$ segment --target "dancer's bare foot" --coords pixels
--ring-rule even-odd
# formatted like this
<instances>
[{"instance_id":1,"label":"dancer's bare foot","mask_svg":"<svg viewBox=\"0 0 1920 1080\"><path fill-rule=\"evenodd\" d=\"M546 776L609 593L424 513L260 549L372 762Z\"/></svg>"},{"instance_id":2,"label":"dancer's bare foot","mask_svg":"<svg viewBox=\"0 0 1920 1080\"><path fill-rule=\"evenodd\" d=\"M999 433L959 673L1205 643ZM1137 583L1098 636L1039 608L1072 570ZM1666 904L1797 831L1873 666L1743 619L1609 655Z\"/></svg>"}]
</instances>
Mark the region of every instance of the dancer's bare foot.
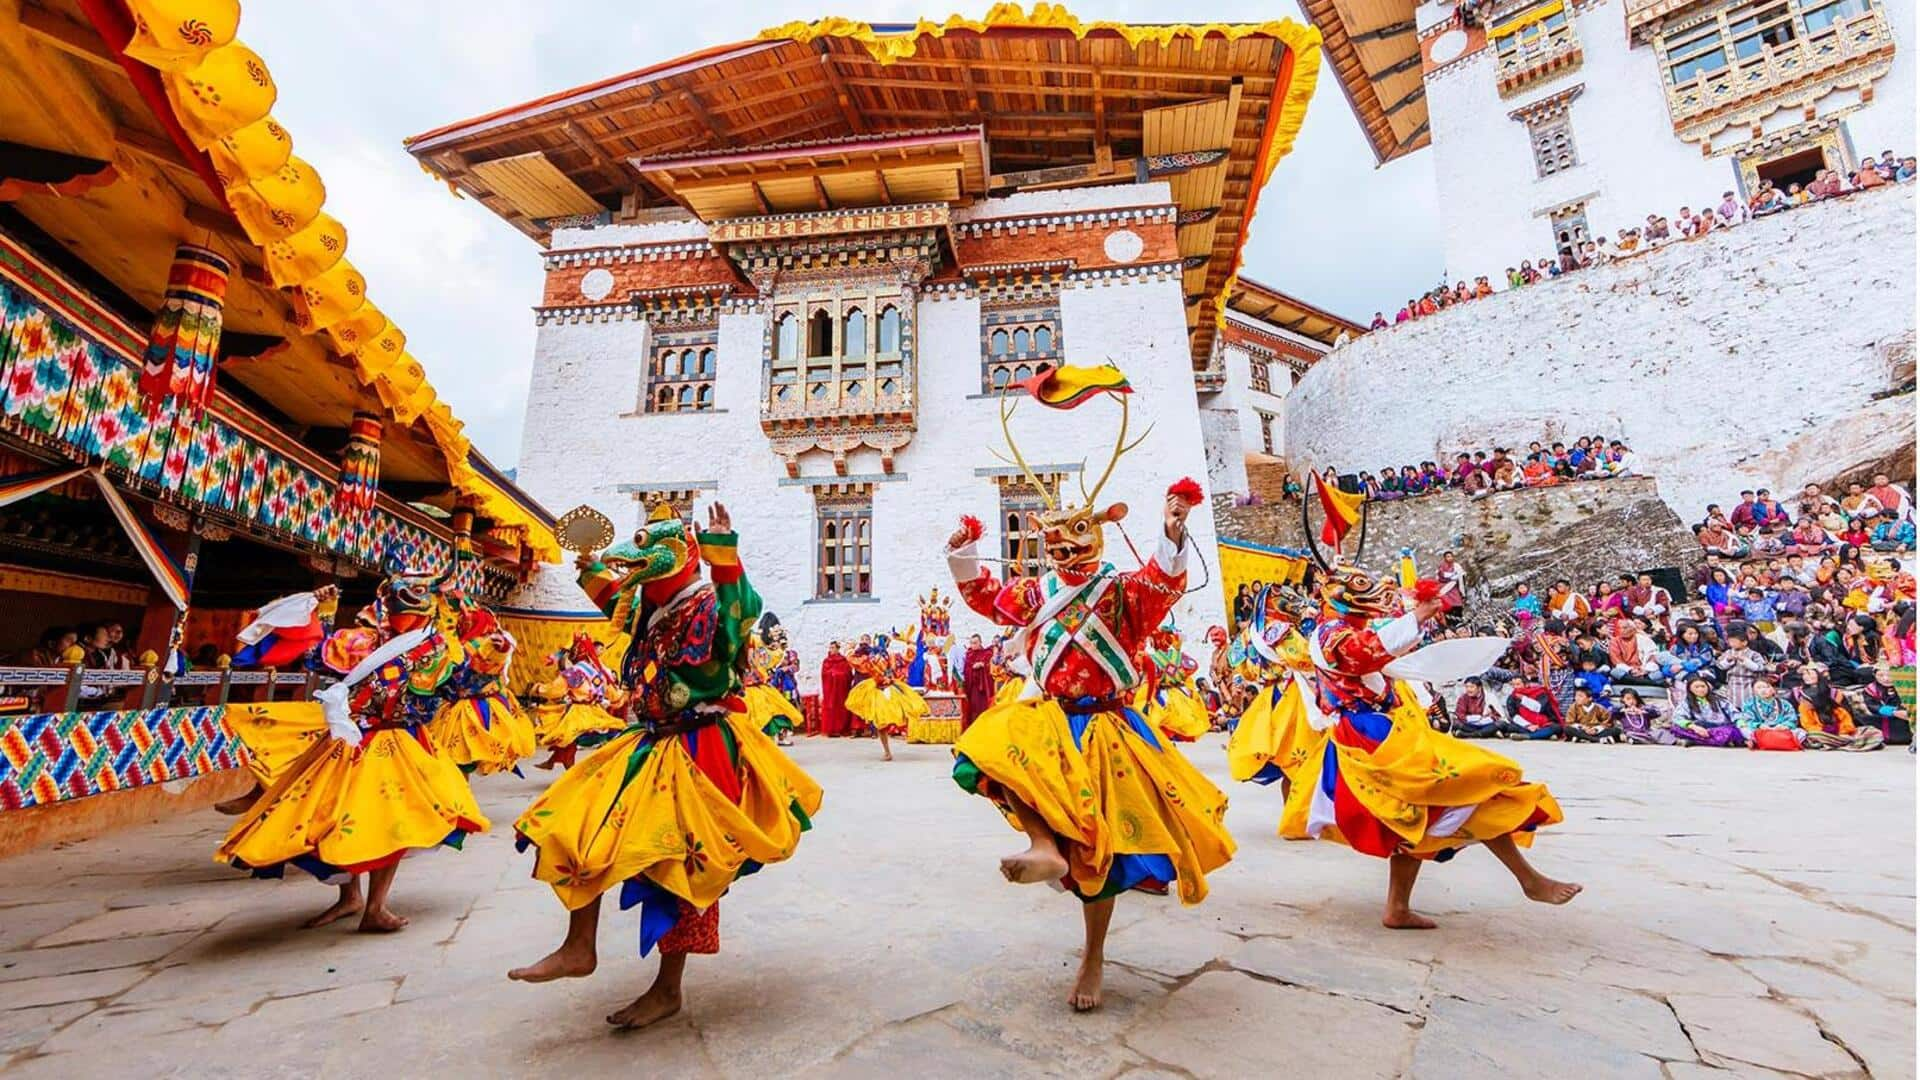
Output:
<instances>
[{"instance_id":1,"label":"dancer's bare foot","mask_svg":"<svg viewBox=\"0 0 1920 1080\"><path fill-rule=\"evenodd\" d=\"M1564 905L1581 892L1584 887L1577 883L1562 882L1537 874L1533 879L1522 884L1524 894L1532 901L1554 905Z\"/></svg>"},{"instance_id":2,"label":"dancer's bare foot","mask_svg":"<svg viewBox=\"0 0 1920 1080\"><path fill-rule=\"evenodd\" d=\"M1074 1012L1085 1012L1097 1009L1102 1005L1102 979L1103 957L1090 954L1084 957L1074 986L1069 996L1069 1003Z\"/></svg>"},{"instance_id":3,"label":"dancer's bare foot","mask_svg":"<svg viewBox=\"0 0 1920 1080\"><path fill-rule=\"evenodd\" d=\"M1068 863L1057 850L1035 845L1023 852L1000 860L1000 868L1003 875L1010 883L1028 884L1058 881L1068 873Z\"/></svg>"},{"instance_id":4,"label":"dancer's bare foot","mask_svg":"<svg viewBox=\"0 0 1920 1080\"><path fill-rule=\"evenodd\" d=\"M1391 929L1426 930L1435 928L1437 924L1432 920L1406 909L1396 911L1390 909L1383 915L1382 926Z\"/></svg>"},{"instance_id":5,"label":"dancer's bare foot","mask_svg":"<svg viewBox=\"0 0 1920 1080\"><path fill-rule=\"evenodd\" d=\"M564 943L560 947L533 964L512 969L508 973L508 979L532 983L540 983L563 978L584 977L593 973L597 965L597 955L592 947L581 949Z\"/></svg>"},{"instance_id":6,"label":"dancer's bare foot","mask_svg":"<svg viewBox=\"0 0 1920 1080\"><path fill-rule=\"evenodd\" d=\"M358 932L369 933L389 933L396 932L408 925L410 920L381 905L366 907L358 927Z\"/></svg>"},{"instance_id":7,"label":"dancer's bare foot","mask_svg":"<svg viewBox=\"0 0 1920 1080\"><path fill-rule=\"evenodd\" d=\"M894 760L894 758L890 750L887 750L883 755L882 762L890 762Z\"/></svg>"},{"instance_id":8,"label":"dancer's bare foot","mask_svg":"<svg viewBox=\"0 0 1920 1080\"><path fill-rule=\"evenodd\" d=\"M361 913L364 905L362 898L357 891L349 895L344 895L331 906L322 912L301 923L301 929L313 929L323 927L344 918Z\"/></svg>"},{"instance_id":9,"label":"dancer's bare foot","mask_svg":"<svg viewBox=\"0 0 1920 1080\"><path fill-rule=\"evenodd\" d=\"M559 763L559 754L552 754L545 760L536 764L534 768L544 771L549 771L555 768Z\"/></svg>"},{"instance_id":10,"label":"dancer's bare foot","mask_svg":"<svg viewBox=\"0 0 1920 1080\"><path fill-rule=\"evenodd\" d=\"M670 992L655 986L624 1008L607 1016L605 1021L617 1028L629 1030L643 1028L668 1018L678 1013L681 1007L681 997L677 990Z\"/></svg>"}]
</instances>

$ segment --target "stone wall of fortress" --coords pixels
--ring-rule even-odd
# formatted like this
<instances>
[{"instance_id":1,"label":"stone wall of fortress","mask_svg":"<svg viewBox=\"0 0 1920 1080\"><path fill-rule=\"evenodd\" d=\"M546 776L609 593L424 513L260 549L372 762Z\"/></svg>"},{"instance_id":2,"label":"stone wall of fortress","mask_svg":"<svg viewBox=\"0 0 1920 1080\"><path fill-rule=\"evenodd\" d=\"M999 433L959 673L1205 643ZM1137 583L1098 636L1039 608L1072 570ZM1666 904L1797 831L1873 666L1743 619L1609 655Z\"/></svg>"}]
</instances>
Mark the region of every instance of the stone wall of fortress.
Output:
<instances>
[{"instance_id":1,"label":"stone wall of fortress","mask_svg":"<svg viewBox=\"0 0 1920 1080\"><path fill-rule=\"evenodd\" d=\"M1295 468L1368 471L1474 449L1593 434L1625 438L1682 520L1699 520L1707 502L1731 503L1741 488L1767 486L1778 493L1883 467L1910 481L1914 466L1915 184L1798 209L1492 298L1353 341L1314 365L1287 397L1284 455Z\"/></svg>"}]
</instances>

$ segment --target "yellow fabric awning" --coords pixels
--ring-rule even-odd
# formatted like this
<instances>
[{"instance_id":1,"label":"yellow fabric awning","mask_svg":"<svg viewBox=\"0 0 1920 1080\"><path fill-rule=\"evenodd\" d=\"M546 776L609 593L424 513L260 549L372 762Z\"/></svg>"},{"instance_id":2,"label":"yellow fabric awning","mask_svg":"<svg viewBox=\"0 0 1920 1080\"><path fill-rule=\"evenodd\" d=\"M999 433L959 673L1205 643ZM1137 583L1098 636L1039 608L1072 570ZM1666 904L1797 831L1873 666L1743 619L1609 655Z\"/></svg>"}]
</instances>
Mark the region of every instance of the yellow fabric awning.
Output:
<instances>
[{"instance_id":1,"label":"yellow fabric awning","mask_svg":"<svg viewBox=\"0 0 1920 1080\"><path fill-rule=\"evenodd\" d=\"M235 37L241 11L236 0L125 0L137 28L125 53L159 71L175 116L194 144L210 154L243 231L263 249L274 285L292 290L300 329L324 339L335 352L352 358L361 384L372 388L396 421L405 426L422 417L444 459L452 486L492 522L522 529L530 547L543 559L560 559L561 553L550 527L519 498L469 464L470 440L429 382L420 363L405 352L407 335L369 301L366 279L345 259L347 230L322 208L326 190L314 166L293 155L290 135L270 116L278 91L264 60Z\"/></svg>"},{"instance_id":2,"label":"yellow fabric awning","mask_svg":"<svg viewBox=\"0 0 1920 1080\"><path fill-rule=\"evenodd\" d=\"M1496 39L1508 36L1564 10L1564 0L1552 0L1552 2L1531 9L1492 28L1488 33L1489 39Z\"/></svg>"}]
</instances>

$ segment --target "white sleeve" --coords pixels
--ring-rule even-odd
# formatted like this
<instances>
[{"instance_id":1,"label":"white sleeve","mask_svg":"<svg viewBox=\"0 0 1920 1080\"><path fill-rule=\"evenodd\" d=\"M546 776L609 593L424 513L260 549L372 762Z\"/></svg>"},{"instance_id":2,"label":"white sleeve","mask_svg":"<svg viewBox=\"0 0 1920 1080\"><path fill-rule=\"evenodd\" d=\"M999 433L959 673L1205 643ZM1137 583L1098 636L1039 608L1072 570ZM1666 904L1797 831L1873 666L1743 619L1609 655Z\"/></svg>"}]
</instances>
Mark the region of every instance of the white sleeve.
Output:
<instances>
[{"instance_id":1,"label":"white sleeve","mask_svg":"<svg viewBox=\"0 0 1920 1080\"><path fill-rule=\"evenodd\" d=\"M1159 539L1152 560L1164 572L1170 576L1178 576L1185 573L1188 554L1192 546L1192 535L1190 530L1184 531L1181 543L1177 546L1167 538L1163 527L1159 533Z\"/></svg>"},{"instance_id":2,"label":"white sleeve","mask_svg":"<svg viewBox=\"0 0 1920 1080\"><path fill-rule=\"evenodd\" d=\"M1408 653L1420 643L1421 637L1420 622L1417 616L1408 612L1375 631L1382 645L1389 653L1398 656Z\"/></svg>"},{"instance_id":3,"label":"white sleeve","mask_svg":"<svg viewBox=\"0 0 1920 1080\"><path fill-rule=\"evenodd\" d=\"M970 540L956 548L949 549L947 556L950 571L956 583L964 584L973 580L979 575L979 561L976 541Z\"/></svg>"}]
</instances>

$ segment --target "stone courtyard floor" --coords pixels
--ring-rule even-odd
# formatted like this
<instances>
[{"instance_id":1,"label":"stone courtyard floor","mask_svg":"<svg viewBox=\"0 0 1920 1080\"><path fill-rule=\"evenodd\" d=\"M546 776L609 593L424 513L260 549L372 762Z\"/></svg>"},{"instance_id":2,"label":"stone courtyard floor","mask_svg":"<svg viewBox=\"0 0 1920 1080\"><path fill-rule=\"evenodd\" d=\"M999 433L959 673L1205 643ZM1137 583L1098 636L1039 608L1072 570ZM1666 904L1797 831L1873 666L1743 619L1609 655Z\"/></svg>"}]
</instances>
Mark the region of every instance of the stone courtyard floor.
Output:
<instances>
[{"instance_id":1,"label":"stone courtyard floor","mask_svg":"<svg viewBox=\"0 0 1920 1080\"><path fill-rule=\"evenodd\" d=\"M210 811L0 862L0 1058L9 1076L493 1076L498 1075L811 1076L1604 1077L1915 1074L1915 766L1905 751L1860 756L1507 744L1532 775L1551 783L1570 818L1534 848L1542 869L1585 882L1587 892L1565 909L1526 904L1492 858L1475 850L1426 874L1418 897L1440 930L1390 933L1377 926L1385 865L1330 846L1277 840L1278 788L1234 787L1229 820L1241 847L1201 907L1124 897L1115 918L1104 1011L1075 1017L1064 1006L1080 932L1075 903L1044 888L1005 886L993 864L1017 840L986 806L948 783L945 748L906 747L886 766L873 743L808 739L793 754L827 787L827 804L794 860L742 882L723 903L723 955L689 964L687 1012L650 1031L613 1035L601 1018L644 988L655 964L635 957L636 914L607 915L597 976L538 987L509 983L503 972L556 944L564 922L558 904L511 849L510 822L544 778L486 777L475 785L496 828L460 853L432 853L404 864L394 895L413 925L394 938L295 928L332 895L311 881L249 882L209 861L226 821ZM1224 784L1218 736L1189 749Z\"/></svg>"}]
</instances>

